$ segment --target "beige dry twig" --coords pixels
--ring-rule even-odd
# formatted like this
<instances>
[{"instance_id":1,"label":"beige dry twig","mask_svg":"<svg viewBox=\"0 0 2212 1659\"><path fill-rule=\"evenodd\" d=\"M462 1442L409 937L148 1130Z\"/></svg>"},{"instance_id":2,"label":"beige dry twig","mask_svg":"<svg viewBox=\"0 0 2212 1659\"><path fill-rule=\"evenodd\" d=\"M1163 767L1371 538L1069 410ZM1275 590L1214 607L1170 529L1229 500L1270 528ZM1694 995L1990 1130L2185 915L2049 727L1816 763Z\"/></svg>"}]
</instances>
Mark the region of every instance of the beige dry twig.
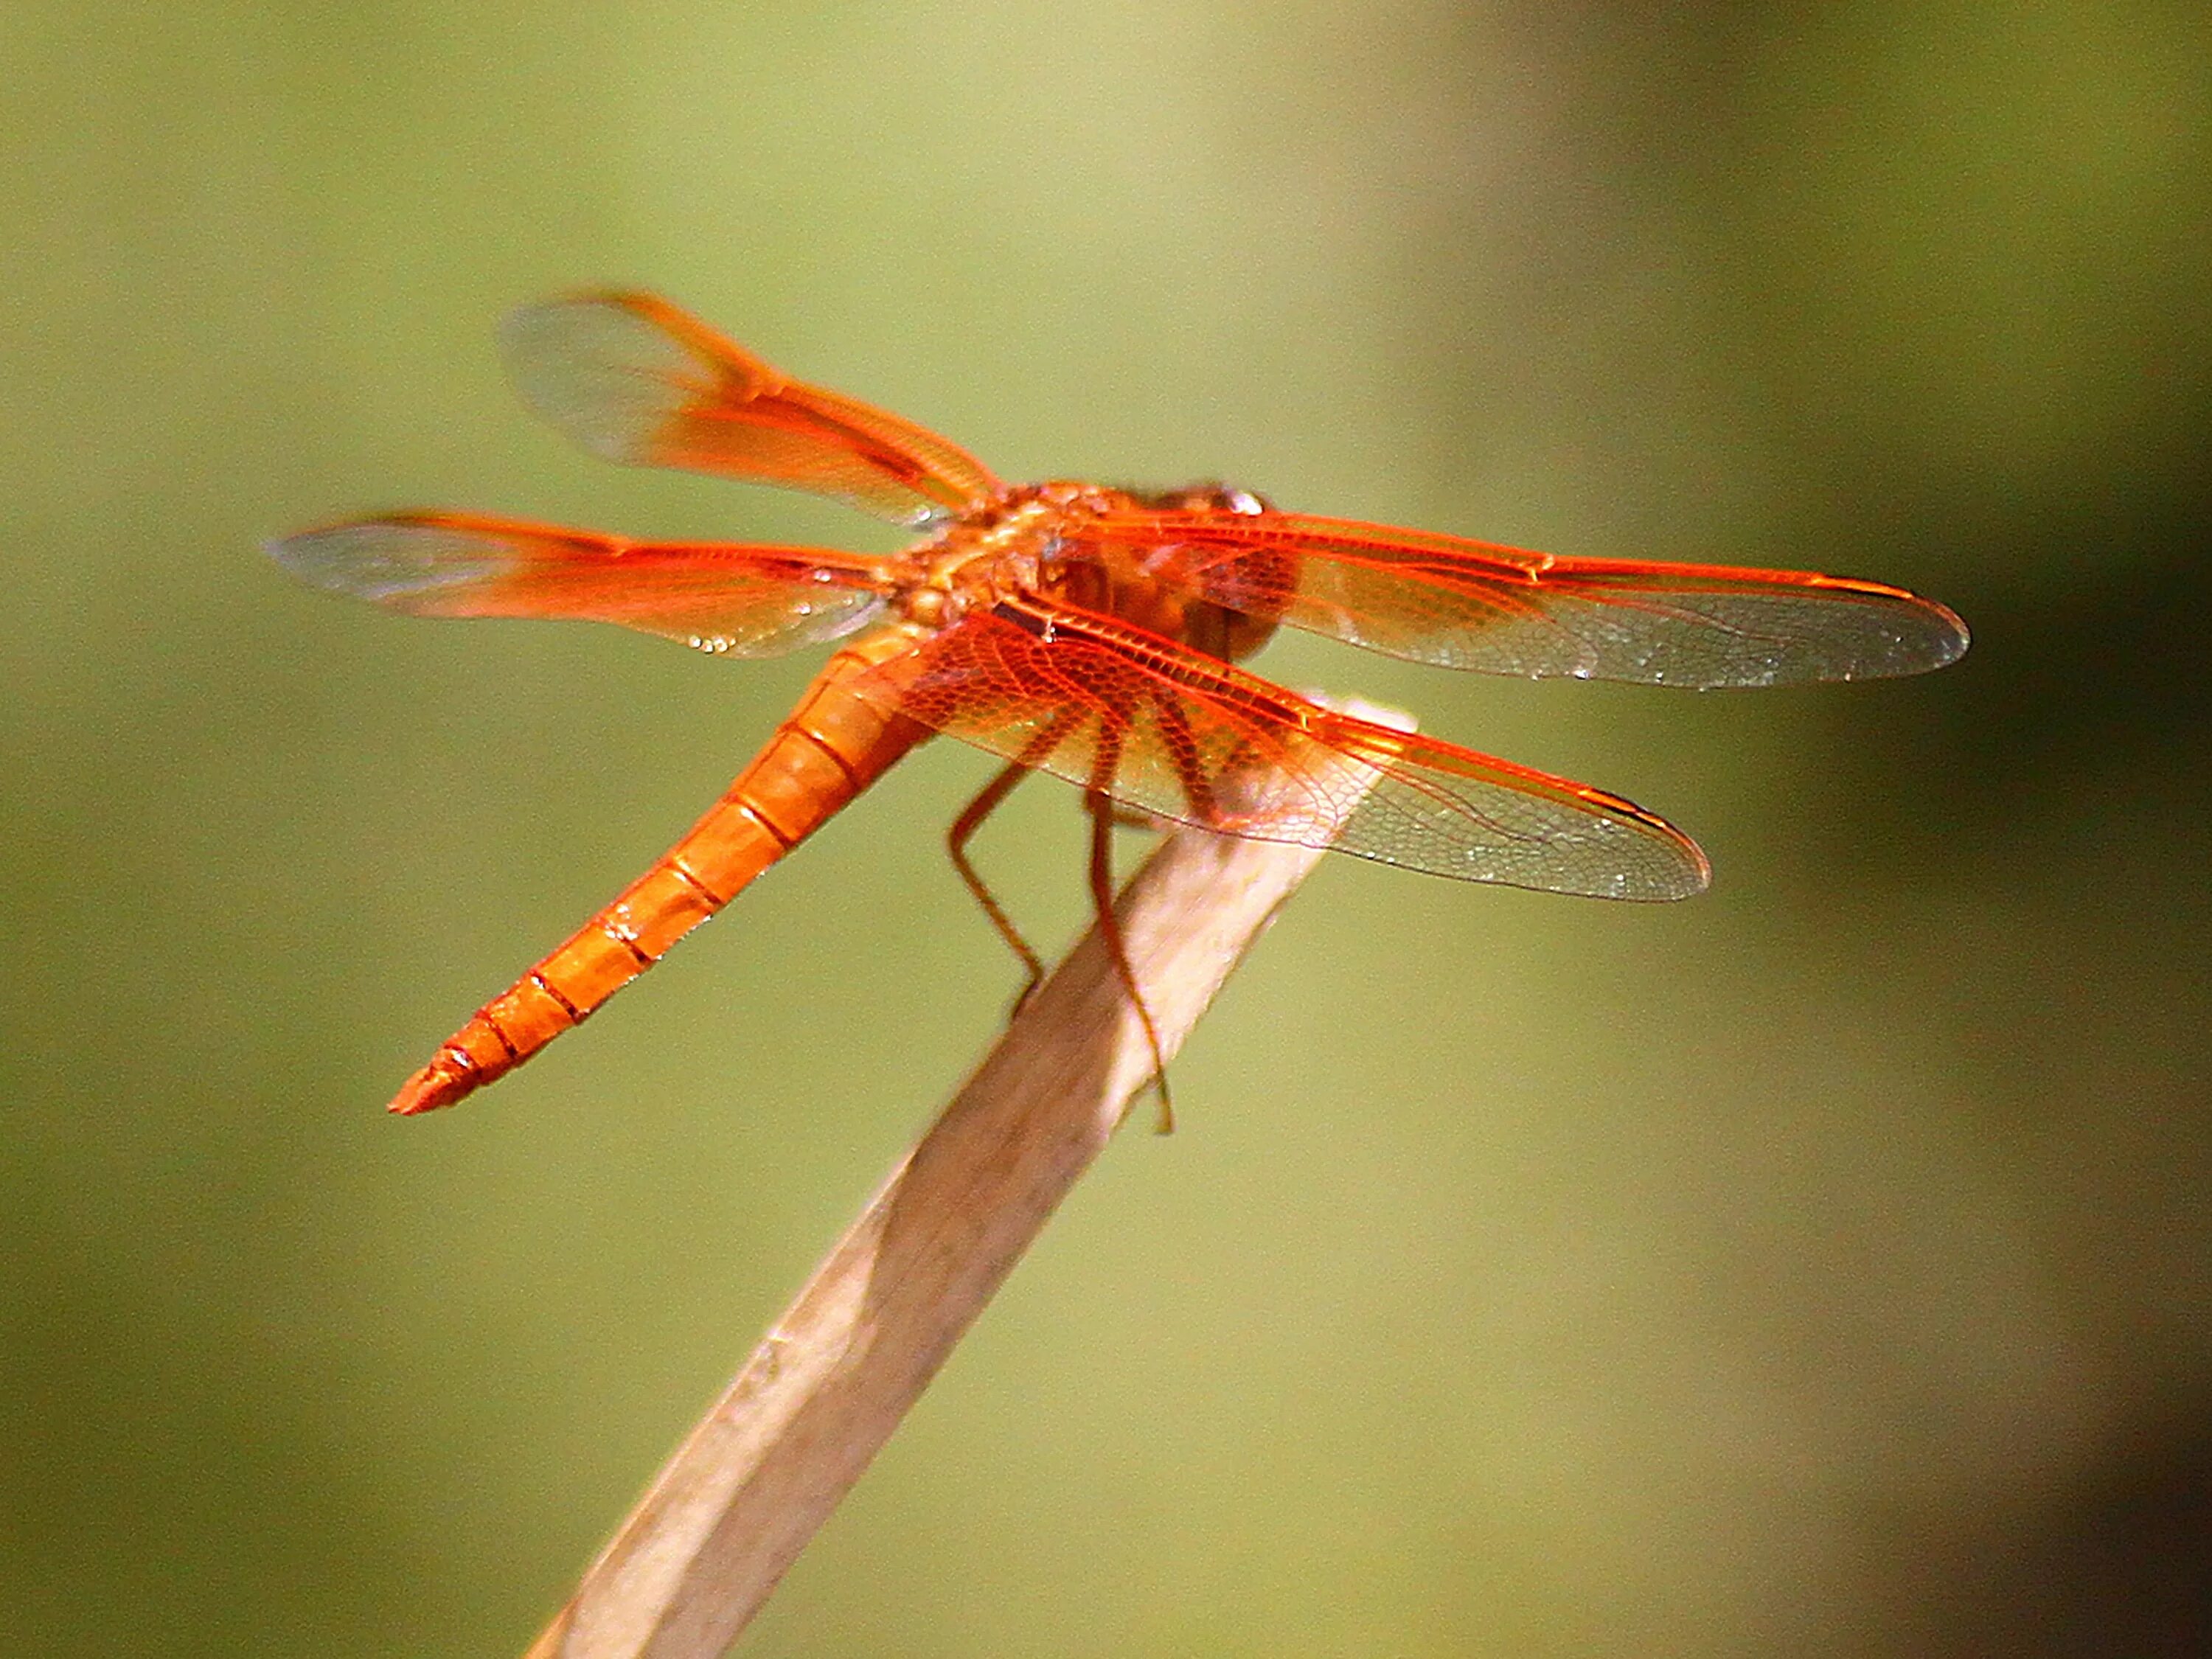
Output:
<instances>
[{"instance_id":1,"label":"beige dry twig","mask_svg":"<svg viewBox=\"0 0 2212 1659\"><path fill-rule=\"evenodd\" d=\"M723 1653L885 1441L1078 1178L1107 1143L1151 1072L1148 1046L1096 927L1030 1000L933 1127L888 1180L672 1459L526 1659L710 1659ZM1116 908L1135 974L1171 1059L1236 964L1320 856L1314 849L1179 830L1131 881Z\"/></svg>"}]
</instances>

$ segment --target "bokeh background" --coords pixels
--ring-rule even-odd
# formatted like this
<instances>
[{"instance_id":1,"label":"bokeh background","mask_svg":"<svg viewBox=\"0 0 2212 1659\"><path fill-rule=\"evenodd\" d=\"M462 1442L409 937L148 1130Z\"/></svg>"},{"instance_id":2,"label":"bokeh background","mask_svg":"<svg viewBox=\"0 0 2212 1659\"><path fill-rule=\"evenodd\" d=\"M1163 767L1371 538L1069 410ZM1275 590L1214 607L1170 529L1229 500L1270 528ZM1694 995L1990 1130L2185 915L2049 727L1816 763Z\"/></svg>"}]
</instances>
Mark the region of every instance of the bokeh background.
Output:
<instances>
[{"instance_id":1,"label":"bokeh background","mask_svg":"<svg viewBox=\"0 0 2212 1659\"><path fill-rule=\"evenodd\" d=\"M473 1655L520 1652L684 1427L996 1027L1015 975L942 859L940 830L992 763L949 744L924 751L598 1021L465 1111L403 1124L379 1108L453 1024L646 864L725 784L814 665L718 663L611 629L406 622L293 586L256 551L266 537L346 511L437 503L653 532L891 546L883 528L818 502L596 464L530 422L501 385L491 331L511 304L587 283L659 289L794 371L926 421L1012 477L1237 480L1293 505L1589 554L1816 566L1930 591L1975 626L1970 658L1926 681L1737 696L1480 682L1285 641L1263 668L1416 708L1429 730L1630 793L1699 835L1719 871L1709 896L1656 910L1480 890L1333 860L1248 964L1176 1070L1182 1132L1115 1146L747 1639L758 1655L2148 1655L2212 1650L2212 1105L2207 1088L2212 335L2212 32L2193 4L1470 5L1423 0L853 5L6 3L0 29L0 1647L23 1655ZM1068 790L1022 791L980 852L1034 934L1064 942L1082 920L1081 824Z\"/></svg>"}]
</instances>

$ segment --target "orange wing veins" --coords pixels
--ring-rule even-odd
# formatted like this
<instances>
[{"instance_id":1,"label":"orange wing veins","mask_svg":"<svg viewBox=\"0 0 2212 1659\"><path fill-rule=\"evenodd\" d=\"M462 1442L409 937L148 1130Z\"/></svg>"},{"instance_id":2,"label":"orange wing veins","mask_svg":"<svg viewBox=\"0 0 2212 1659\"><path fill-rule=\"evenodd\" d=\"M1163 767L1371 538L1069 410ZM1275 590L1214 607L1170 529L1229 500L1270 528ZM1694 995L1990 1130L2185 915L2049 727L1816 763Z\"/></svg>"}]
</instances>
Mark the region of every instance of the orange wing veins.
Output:
<instances>
[{"instance_id":1,"label":"orange wing veins","mask_svg":"<svg viewBox=\"0 0 2212 1659\"><path fill-rule=\"evenodd\" d=\"M701 322L653 295L607 291L525 307L509 316L501 336L509 374L520 395L539 416L590 451L618 462L682 468L811 491L909 526L936 522L984 501L1001 486L993 474L969 453L918 424L836 392L792 380Z\"/></svg>"},{"instance_id":2,"label":"orange wing veins","mask_svg":"<svg viewBox=\"0 0 2212 1659\"><path fill-rule=\"evenodd\" d=\"M887 590L879 561L830 549L697 543L642 543L596 532L469 514L417 512L355 520L295 534L270 545L276 561L309 584L419 616L573 618L616 623L717 653L768 655L839 637L863 625L881 611Z\"/></svg>"},{"instance_id":3,"label":"orange wing veins","mask_svg":"<svg viewBox=\"0 0 2212 1659\"><path fill-rule=\"evenodd\" d=\"M1536 678L1559 676L1707 689L1917 674L1954 660L1967 647L1966 627L1948 608L1886 585L1802 572L1562 557L1423 532L1291 514L1248 514L1134 509L1102 516L1068 538L1062 556L1096 562L1133 559L1150 575L1225 607L1395 656L1450 667Z\"/></svg>"},{"instance_id":4,"label":"orange wing veins","mask_svg":"<svg viewBox=\"0 0 2212 1659\"><path fill-rule=\"evenodd\" d=\"M1031 763L1139 811L1231 834L1337 849L1428 872L1559 892L1638 899L1674 899L1702 889L1709 870L1696 845L1658 817L1608 793L1431 739L1332 712L1230 665L1103 617L1024 599L970 617L856 680L854 693L1005 757L1032 757ZM1040 735L1062 721L1066 728L1040 760Z\"/></svg>"}]
</instances>

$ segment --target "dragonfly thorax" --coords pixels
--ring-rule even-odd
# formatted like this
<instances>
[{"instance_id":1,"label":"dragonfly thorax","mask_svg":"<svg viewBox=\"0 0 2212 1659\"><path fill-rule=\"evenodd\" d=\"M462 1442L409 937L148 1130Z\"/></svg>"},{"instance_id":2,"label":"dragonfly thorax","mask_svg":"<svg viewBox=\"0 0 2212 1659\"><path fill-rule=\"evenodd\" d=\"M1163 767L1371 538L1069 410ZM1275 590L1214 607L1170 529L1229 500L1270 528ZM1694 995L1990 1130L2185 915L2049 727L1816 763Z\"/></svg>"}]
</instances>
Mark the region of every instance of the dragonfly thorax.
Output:
<instances>
[{"instance_id":1,"label":"dragonfly thorax","mask_svg":"<svg viewBox=\"0 0 2212 1659\"><path fill-rule=\"evenodd\" d=\"M1122 492L1080 483L1059 481L1004 489L989 501L954 518L897 559L893 573L897 607L908 619L930 627L945 627L972 610L988 610L1024 592L1041 591L1072 528L1118 506L1127 507L1136 499Z\"/></svg>"},{"instance_id":2,"label":"dragonfly thorax","mask_svg":"<svg viewBox=\"0 0 2212 1659\"><path fill-rule=\"evenodd\" d=\"M990 610L1029 594L1091 611L1224 659L1239 659L1256 651L1275 630L1273 617L1222 605L1192 586L1183 544L1170 537L1131 538L1127 526L1135 515L1169 513L1249 517L1273 512L1270 504L1253 492L1209 481L1162 491L1133 491L1073 481L1053 481L1003 490L988 503L955 519L901 560L898 607L908 619L930 628L945 627L973 610Z\"/></svg>"}]
</instances>

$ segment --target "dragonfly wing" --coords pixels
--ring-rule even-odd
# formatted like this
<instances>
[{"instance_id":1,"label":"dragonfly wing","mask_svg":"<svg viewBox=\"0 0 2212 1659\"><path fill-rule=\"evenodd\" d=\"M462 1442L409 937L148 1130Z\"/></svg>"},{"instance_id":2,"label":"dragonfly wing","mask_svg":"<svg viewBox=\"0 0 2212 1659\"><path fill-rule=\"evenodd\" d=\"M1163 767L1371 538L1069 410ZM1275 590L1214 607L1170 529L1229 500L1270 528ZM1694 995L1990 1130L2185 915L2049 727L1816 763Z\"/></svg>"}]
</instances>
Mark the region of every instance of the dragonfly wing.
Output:
<instances>
[{"instance_id":1,"label":"dragonfly wing","mask_svg":"<svg viewBox=\"0 0 2212 1659\"><path fill-rule=\"evenodd\" d=\"M1224 663L1102 617L1016 600L966 619L858 681L854 689L950 735L1104 793L1132 808L1218 831L1340 850L1431 873L1557 892L1636 899L1676 899L1703 889L1709 870L1696 845L1662 820L1617 796L1327 709Z\"/></svg>"},{"instance_id":2,"label":"dragonfly wing","mask_svg":"<svg viewBox=\"0 0 2212 1659\"><path fill-rule=\"evenodd\" d=\"M578 618L612 623L672 638L705 651L751 656L771 654L851 633L882 609L885 592L877 562L833 550L708 544L638 543L594 532L463 514L413 514L357 520L302 532L270 544L272 557L311 586L376 602L395 611L422 616Z\"/></svg>"},{"instance_id":3,"label":"dragonfly wing","mask_svg":"<svg viewBox=\"0 0 2212 1659\"><path fill-rule=\"evenodd\" d=\"M915 423L838 393L795 381L665 301L647 295L611 292L581 295L523 307L508 318L501 338L510 377L530 407L584 447L617 462L682 468L812 491L907 526L931 523L975 504L1000 487L992 474L964 450Z\"/></svg>"},{"instance_id":4,"label":"dragonfly wing","mask_svg":"<svg viewBox=\"0 0 2212 1659\"><path fill-rule=\"evenodd\" d=\"M1565 677L1705 688L1843 680L1919 673L1954 661L1967 647L1966 629L1948 608L1887 585L1801 572L1561 557L1431 533L1291 514L1243 514L1137 510L1107 514L1069 540L1065 557L1134 560L1148 572L1223 606L1395 656L1439 665L1535 678Z\"/></svg>"}]
</instances>

